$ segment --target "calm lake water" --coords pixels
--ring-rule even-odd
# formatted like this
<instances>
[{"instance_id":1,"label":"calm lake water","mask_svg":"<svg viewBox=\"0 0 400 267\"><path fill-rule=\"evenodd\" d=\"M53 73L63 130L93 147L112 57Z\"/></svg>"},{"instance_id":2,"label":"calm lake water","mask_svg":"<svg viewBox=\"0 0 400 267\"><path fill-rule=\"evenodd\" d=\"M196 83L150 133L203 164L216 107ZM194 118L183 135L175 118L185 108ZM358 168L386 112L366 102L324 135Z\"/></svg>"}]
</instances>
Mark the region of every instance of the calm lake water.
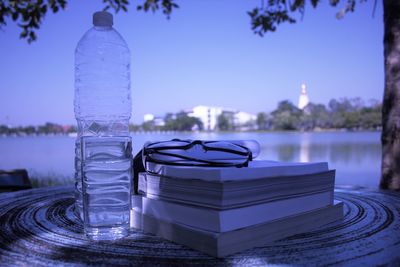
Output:
<instances>
[{"instance_id":1,"label":"calm lake water","mask_svg":"<svg viewBox=\"0 0 400 267\"><path fill-rule=\"evenodd\" d=\"M227 133L157 134L149 134L141 133L132 135L135 154L146 141L169 140L173 138L196 139L223 139L227 140L238 139L255 139L261 144L261 152L258 159L285 161L317 162L322 161L328 162L331 169L336 169L336 185L354 185L374 188L378 187L380 174L381 154L380 133L376 132L319 132L313 133L291 132L276 132L272 133ZM28 137L0 137L0 169L7 169L24 168L28 170L30 176L41 177L52 177L66 181L72 181L74 166L74 146L75 138L66 136L30 136Z\"/></svg>"}]
</instances>

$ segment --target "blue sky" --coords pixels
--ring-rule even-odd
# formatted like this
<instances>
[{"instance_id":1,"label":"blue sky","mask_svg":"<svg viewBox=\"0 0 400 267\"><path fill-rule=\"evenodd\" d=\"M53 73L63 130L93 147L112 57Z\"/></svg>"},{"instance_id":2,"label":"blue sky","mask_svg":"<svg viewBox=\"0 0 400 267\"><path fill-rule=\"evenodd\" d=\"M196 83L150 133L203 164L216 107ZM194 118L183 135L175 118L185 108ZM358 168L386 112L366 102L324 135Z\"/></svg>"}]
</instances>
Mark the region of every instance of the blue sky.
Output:
<instances>
[{"instance_id":1,"label":"blue sky","mask_svg":"<svg viewBox=\"0 0 400 267\"><path fill-rule=\"evenodd\" d=\"M141 123L145 113L163 115L167 112L176 112L199 104L222 106L254 113L273 110L280 100L288 99L297 104L301 83L306 83L311 101L326 104L331 98L352 97L361 97L365 100L382 98L384 81L383 67L383 19L381 1L377 1L377 8L373 17L373 1L358 5L355 13L350 13L341 20L336 20L335 15L339 8L332 8L325 4L314 10L311 6L307 6L304 18L293 25L281 25L275 33L269 33L262 38L252 33L247 11L260 4L260 1L236 0L176 0L181 7L173 13L169 21L160 13L156 14L136 12L133 5L128 12L114 15L114 25L128 43L132 56L132 88L133 110L131 122ZM48 14L38 32L38 40L30 45L19 39L20 29L11 22L0 30L0 124L21 125L42 124L48 121L65 124L75 124L73 109L74 81L74 48L81 37L91 26L92 12L102 9L102 0L71 0L66 11L61 11L55 15Z\"/></svg>"}]
</instances>

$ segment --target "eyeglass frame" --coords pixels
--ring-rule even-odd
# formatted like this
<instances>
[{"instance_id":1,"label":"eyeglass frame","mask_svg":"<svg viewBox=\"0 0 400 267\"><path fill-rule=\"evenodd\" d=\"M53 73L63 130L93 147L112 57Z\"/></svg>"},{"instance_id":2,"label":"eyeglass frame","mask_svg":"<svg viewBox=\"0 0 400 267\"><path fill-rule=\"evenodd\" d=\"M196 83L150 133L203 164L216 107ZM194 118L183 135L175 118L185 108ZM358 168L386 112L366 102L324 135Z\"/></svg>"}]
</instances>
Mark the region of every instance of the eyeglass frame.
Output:
<instances>
[{"instance_id":1,"label":"eyeglass frame","mask_svg":"<svg viewBox=\"0 0 400 267\"><path fill-rule=\"evenodd\" d=\"M142 149L137 153L133 160L134 193L138 195L138 176L139 172L148 172L153 173L153 172L146 170L146 163L151 162L164 165L181 166L204 167L235 167L239 168L243 167L247 167L249 162L253 160L252 151L248 147L233 143L229 143L246 150L244 152L231 149L210 147L206 143L228 142L226 141L190 140L183 140L175 138L169 141L162 141L150 143L146 143ZM201 159L194 158L160 151L164 150L177 149L187 150L195 146L200 144L205 151L219 151L244 156L247 158L243 162L239 163L225 162ZM162 160L158 160L151 157L151 152L155 152L161 155L170 156L194 162L198 162L198 164L193 163L175 162L170 162ZM187 142L187 145L172 146L168 146L156 148L148 148L148 146L158 144L167 143L172 141L179 142Z\"/></svg>"}]
</instances>

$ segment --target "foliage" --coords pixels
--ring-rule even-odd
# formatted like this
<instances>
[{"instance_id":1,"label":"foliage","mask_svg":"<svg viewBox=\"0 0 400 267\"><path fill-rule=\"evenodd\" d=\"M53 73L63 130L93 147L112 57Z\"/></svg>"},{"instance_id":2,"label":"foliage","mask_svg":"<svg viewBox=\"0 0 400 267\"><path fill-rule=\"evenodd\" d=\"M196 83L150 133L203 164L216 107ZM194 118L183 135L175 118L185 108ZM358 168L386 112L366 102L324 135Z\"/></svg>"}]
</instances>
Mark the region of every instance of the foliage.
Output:
<instances>
[{"instance_id":1,"label":"foliage","mask_svg":"<svg viewBox=\"0 0 400 267\"><path fill-rule=\"evenodd\" d=\"M19 38L26 39L29 44L37 39L36 31L40 26L48 11L55 13L66 8L67 4L67 0L0 0L0 26L5 25L8 18L11 18L22 30ZM320 0L266 0L268 1L261 0L261 5L247 12L251 20L251 27L254 32L261 36L268 32L274 32L279 24L284 23L296 23L296 15L302 18L304 15L306 4L309 2L314 9L320 2ZM148 12L149 11L155 12L159 10L169 18L174 9L180 8L173 0L141 0L141 4L136 5L136 10ZM112 10L116 13L122 11L127 12L130 4L128 0L102 0L104 6L104 10ZM337 18L341 18L348 12L353 12L357 1L355 0L346 0L346 5L336 14ZM340 0L329 0L330 6L337 6ZM366 2L366 0L359 0L359 3Z\"/></svg>"},{"instance_id":2,"label":"foliage","mask_svg":"<svg viewBox=\"0 0 400 267\"><path fill-rule=\"evenodd\" d=\"M301 119L301 126L303 130L311 130L321 128L323 129L331 127L330 123L331 117L331 115L327 109L324 104L319 104L309 103L305 108L303 111L303 115Z\"/></svg>"},{"instance_id":3,"label":"foliage","mask_svg":"<svg viewBox=\"0 0 400 267\"><path fill-rule=\"evenodd\" d=\"M295 130L308 131L324 129L370 130L377 130L382 126L381 117L382 104L376 101L366 105L358 98L349 99L343 98L338 100L332 99L327 106L320 104L310 103L302 110L298 109L294 104L287 100L280 102L275 110L270 113L262 112L258 112L256 122L258 130ZM202 122L197 118L188 116L185 112L180 112L176 114L168 113L164 118L165 126L156 125L154 120L145 122L141 125L130 124L128 129L132 132L141 131L185 131L204 130ZM64 126L53 123L48 123L38 126L29 126L9 127L5 125L0 125L0 135L21 135L44 134L67 134L76 132L76 127L65 125ZM217 117L217 128L221 131L231 131L252 130L254 125L247 125L243 128L235 124L233 113L228 112L224 112Z\"/></svg>"},{"instance_id":4,"label":"foliage","mask_svg":"<svg viewBox=\"0 0 400 267\"><path fill-rule=\"evenodd\" d=\"M64 126L48 122L44 125L36 126L27 126L9 127L5 125L0 125L0 135L23 135L44 134L67 134L75 132L77 130L75 126L64 125Z\"/></svg>"},{"instance_id":5,"label":"foliage","mask_svg":"<svg viewBox=\"0 0 400 267\"><path fill-rule=\"evenodd\" d=\"M0 27L7 25L7 20L10 19L16 23L22 30L20 34L20 39L26 39L29 44L37 39L36 30L40 28L42 22L45 17L47 12L57 13L58 11L63 10L67 7L67 0L0 0ZM142 3L136 6L136 10L151 11L155 12L160 9L168 18L172 11L179 7L173 0L141 0ZM112 9L117 13L122 10L122 11L128 12L129 0L102 0L104 4L104 10Z\"/></svg>"},{"instance_id":6,"label":"foliage","mask_svg":"<svg viewBox=\"0 0 400 267\"><path fill-rule=\"evenodd\" d=\"M302 111L295 106L290 102L290 101L286 100L280 102L277 109L271 113L273 118L272 120L273 122L273 126L275 130L295 130L299 128L300 118L302 114Z\"/></svg>"},{"instance_id":7,"label":"foliage","mask_svg":"<svg viewBox=\"0 0 400 267\"><path fill-rule=\"evenodd\" d=\"M66 0L46 0L48 1L40 0L33 1L27 0L10 0L8 1L0 1L0 26L8 24L6 22L6 18L11 18L22 30L19 38L26 39L30 43L36 40L37 38L35 30L39 29L40 25L48 10L56 14L60 9L65 9L67 4Z\"/></svg>"},{"instance_id":8,"label":"foliage","mask_svg":"<svg viewBox=\"0 0 400 267\"><path fill-rule=\"evenodd\" d=\"M261 36L268 32L274 32L279 24L284 23L296 23L296 15L302 17L304 16L306 4L310 4L314 9L322 1L318 0L279 0L266 0L268 1L261 0L261 7L256 7L248 13L251 19L251 27L254 32L255 33ZM357 1L355 0L346 0L346 5L335 15L339 19L349 12L353 12ZM339 3L339 0L330 0L329 4L334 7ZM367 1L365 0L359 0L359 4Z\"/></svg>"},{"instance_id":9,"label":"foliage","mask_svg":"<svg viewBox=\"0 0 400 267\"><path fill-rule=\"evenodd\" d=\"M381 114L382 104L376 101L366 105L358 98L349 99L343 98L339 100L332 99L327 106L322 104L310 103L302 110L298 109L294 104L287 100L282 101L278 104L277 108L270 113L262 112L258 112L256 122L258 130L294 130L309 131L327 129L367 130L376 130L381 128ZM235 129L235 125L227 126L229 121L223 116L218 117L219 130L230 130Z\"/></svg>"},{"instance_id":10,"label":"foliage","mask_svg":"<svg viewBox=\"0 0 400 267\"><path fill-rule=\"evenodd\" d=\"M307 130L330 129L364 130L375 130L380 128L382 124L381 119L381 114L382 104L375 102L367 106L358 98L349 99L347 98L343 98L339 100L333 99L329 102L328 107L322 104L318 104L310 103L302 110L297 109L290 101L281 101L275 111L271 112L272 118L272 128L276 130Z\"/></svg>"},{"instance_id":11,"label":"foliage","mask_svg":"<svg viewBox=\"0 0 400 267\"><path fill-rule=\"evenodd\" d=\"M272 120L270 115L264 112L259 112L257 115L256 123L259 130L268 130L271 128L272 124Z\"/></svg>"},{"instance_id":12,"label":"foliage","mask_svg":"<svg viewBox=\"0 0 400 267\"><path fill-rule=\"evenodd\" d=\"M185 112L180 112L174 116L173 114L169 113L166 115L165 120L165 125L162 130L183 131L201 130L203 129L203 125L199 118L192 117L188 116Z\"/></svg>"},{"instance_id":13,"label":"foliage","mask_svg":"<svg viewBox=\"0 0 400 267\"><path fill-rule=\"evenodd\" d=\"M217 117L217 126L218 130L223 131L231 131L235 129L235 126L233 120L233 114L231 114L226 112L221 114Z\"/></svg>"},{"instance_id":14,"label":"foliage","mask_svg":"<svg viewBox=\"0 0 400 267\"><path fill-rule=\"evenodd\" d=\"M141 127L139 126L141 125L129 124L129 131L131 132L135 132L139 131Z\"/></svg>"}]
</instances>

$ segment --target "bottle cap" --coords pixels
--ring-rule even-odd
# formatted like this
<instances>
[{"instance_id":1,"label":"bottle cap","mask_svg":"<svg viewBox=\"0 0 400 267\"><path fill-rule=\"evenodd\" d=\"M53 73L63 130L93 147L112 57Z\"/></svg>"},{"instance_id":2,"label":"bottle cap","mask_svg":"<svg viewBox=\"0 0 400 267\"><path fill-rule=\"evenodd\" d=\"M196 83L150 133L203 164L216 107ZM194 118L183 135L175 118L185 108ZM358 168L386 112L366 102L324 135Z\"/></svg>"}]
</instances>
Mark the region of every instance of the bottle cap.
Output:
<instances>
[{"instance_id":1,"label":"bottle cap","mask_svg":"<svg viewBox=\"0 0 400 267\"><path fill-rule=\"evenodd\" d=\"M113 24L113 17L111 13L103 11L99 11L101 12L95 12L93 15L93 25L96 26L112 26Z\"/></svg>"}]
</instances>

